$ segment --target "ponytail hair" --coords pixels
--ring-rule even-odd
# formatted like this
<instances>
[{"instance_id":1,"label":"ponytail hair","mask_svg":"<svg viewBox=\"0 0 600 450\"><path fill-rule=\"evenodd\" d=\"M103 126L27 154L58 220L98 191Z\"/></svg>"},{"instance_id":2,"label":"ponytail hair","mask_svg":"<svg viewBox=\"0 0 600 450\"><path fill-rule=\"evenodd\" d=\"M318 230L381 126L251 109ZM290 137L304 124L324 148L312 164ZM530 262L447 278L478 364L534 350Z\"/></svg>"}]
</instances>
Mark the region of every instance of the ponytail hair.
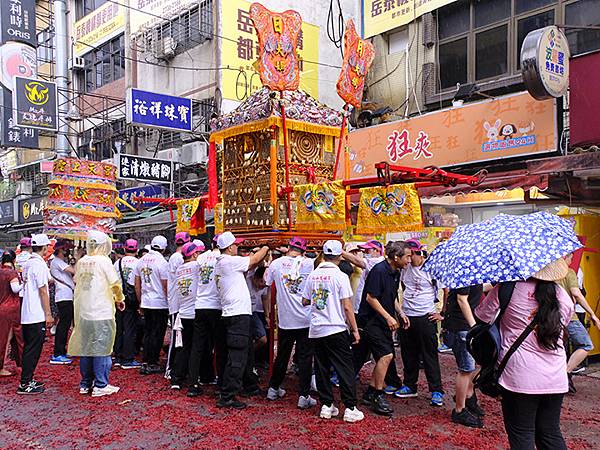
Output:
<instances>
[{"instance_id":1,"label":"ponytail hair","mask_svg":"<svg viewBox=\"0 0 600 450\"><path fill-rule=\"evenodd\" d=\"M563 332L564 327L561 321L561 316L556 291L557 286L555 282L549 281L537 280L534 296L538 304L537 316L538 318L538 323L536 331L537 339L540 346L548 350L556 350L558 347L558 342Z\"/></svg>"}]
</instances>

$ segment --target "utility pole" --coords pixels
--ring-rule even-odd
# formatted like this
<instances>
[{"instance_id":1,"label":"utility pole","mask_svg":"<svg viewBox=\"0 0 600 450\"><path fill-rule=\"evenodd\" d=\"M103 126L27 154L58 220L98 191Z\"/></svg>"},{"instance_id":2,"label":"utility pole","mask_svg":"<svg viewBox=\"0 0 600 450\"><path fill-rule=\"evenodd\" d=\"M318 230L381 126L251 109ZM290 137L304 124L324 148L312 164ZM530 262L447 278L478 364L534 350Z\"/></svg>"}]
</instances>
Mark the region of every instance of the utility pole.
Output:
<instances>
[{"instance_id":1,"label":"utility pole","mask_svg":"<svg viewBox=\"0 0 600 450\"><path fill-rule=\"evenodd\" d=\"M55 78L58 94L58 131L56 145L56 150L58 157L69 157L71 153L67 137L68 129L68 125L66 121L70 100L68 92L68 59L69 61L68 42L67 9L66 0L54 0L55 37L56 41Z\"/></svg>"}]
</instances>

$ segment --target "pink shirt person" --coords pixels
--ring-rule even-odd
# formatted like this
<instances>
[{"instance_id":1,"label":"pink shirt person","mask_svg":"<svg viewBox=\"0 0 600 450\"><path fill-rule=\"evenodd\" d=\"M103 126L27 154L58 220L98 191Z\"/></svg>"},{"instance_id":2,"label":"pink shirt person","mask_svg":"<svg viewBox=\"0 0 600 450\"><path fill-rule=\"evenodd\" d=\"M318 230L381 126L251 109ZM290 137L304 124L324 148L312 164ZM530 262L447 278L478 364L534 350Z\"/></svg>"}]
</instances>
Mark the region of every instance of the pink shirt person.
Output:
<instances>
[{"instance_id":1,"label":"pink shirt person","mask_svg":"<svg viewBox=\"0 0 600 450\"><path fill-rule=\"evenodd\" d=\"M522 344L510 358L499 380L500 385L509 391L527 394L539 394L566 393L568 389L568 380L566 368L567 360L562 336L558 342L558 350L548 350L539 345L535 330L525 340ZM501 342L500 360L534 317L538 304L534 296L536 282L532 280L523 282L517 282L510 302L501 320L500 326ZM498 286L496 286L487 296L475 310L476 316L484 322L490 323L494 320L499 309ZM567 325L574 311L574 304L564 289L557 285L556 292L563 324Z\"/></svg>"}]
</instances>

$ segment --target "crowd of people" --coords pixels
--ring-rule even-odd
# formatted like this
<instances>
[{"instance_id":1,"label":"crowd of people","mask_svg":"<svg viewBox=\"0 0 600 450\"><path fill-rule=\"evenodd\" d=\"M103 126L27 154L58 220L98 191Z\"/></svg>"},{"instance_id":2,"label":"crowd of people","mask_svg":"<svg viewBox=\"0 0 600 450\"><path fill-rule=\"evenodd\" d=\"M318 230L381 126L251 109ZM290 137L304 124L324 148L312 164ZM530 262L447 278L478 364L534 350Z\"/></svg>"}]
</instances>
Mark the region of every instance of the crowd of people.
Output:
<instances>
[{"instance_id":1,"label":"crowd of people","mask_svg":"<svg viewBox=\"0 0 600 450\"><path fill-rule=\"evenodd\" d=\"M242 398L263 395L273 402L289 394L285 390L291 358L298 374L297 407L304 410L318 406L312 392L318 392L321 419L337 417L333 388L338 385L344 409L343 420L354 423L363 419L362 404L381 415L393 415L392 398L417 398L419 371L424 369L431 407L442 407L447 400L438 357L441 340L453 351L457 368L451 421L469 427L482 428L485 414L478 401L473 382L479 370L467 346L467 333L477 322L493 322L499 309L499 286L484 284L458 289L445 289L423 269L428 249L417 240L381 242L374 240L359 245L330 240L315 252L302 237L293 237L285 248L249 248L229 231L216 236L208 245L184 232L176 234L168 260L169 241L158 235L143 249L135 239L127 239L116 251L108 235L91 231L83 252L67 240L58 239L49 255L50 238L43 234L21 239L18 256L13 250L4 251L0 273L0 376L12 375L2 367L10 347L21 373L17 394L43 394L45 385L33 377L48 330L54 330L54 349L49 364L68 365L78 356L81 374L80 393L97 397L117 393L119 388L109 383L110 368L135 369L142 375L161 374L169 380L171 390L184 391L189 398L203 395L203 384L217 384L218 407L242 409L248 405ZM500 377L505 426L512 447L565 448L558 424L563 394L576 391L571 379L593 346L584 324L585 314L600 329L600 321L586 301L578 275L567 267L569 256L550 265L526 281L517 282L500 325L504 354L536 315L536 332L527 337ZM266 392L261 391L256 367L269 361L264 352L272 336L276 336L277 347ZM370 361L374 363L367 388L359 399L357 392L358 374ZM404 376L398 375L396 359L398 345ZM584 314L575 314L576 303ZM567 359L567 340L572 350Z\"/></svg>"}]
</instances>

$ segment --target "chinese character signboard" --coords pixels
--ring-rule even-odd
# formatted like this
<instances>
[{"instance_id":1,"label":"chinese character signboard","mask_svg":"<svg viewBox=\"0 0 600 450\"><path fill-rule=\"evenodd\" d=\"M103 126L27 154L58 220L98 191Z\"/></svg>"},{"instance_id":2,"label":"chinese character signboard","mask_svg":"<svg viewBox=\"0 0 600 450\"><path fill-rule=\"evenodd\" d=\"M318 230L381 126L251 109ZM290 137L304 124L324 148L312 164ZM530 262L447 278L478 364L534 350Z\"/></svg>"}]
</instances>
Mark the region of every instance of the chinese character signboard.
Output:
<instances>
[{"instance_id":1,"label":"chinese character signboard","mask_svg":"<svg viewBox=\"0 0 600 450\"><path fill-rule=\"evenodd\" d=\"M116 3L111 2L107 2L79 20L74 25L74 33L75 37L74 52L74 56L81 56L114 37L123 32L125 24L125 7Z\"/></svg>"},{"instance_id":2,"label":"chinese character signboard","mask_svg":"<svg viewBox=\"0 0 600 450\"><path fill-rule=\"evenodd\" d=\"M0 137L0 145L9 147L28 148L38 148L38 131L32 128L23 128L15 126L15 122L13 116L12 106L13 104L11 91L2 86L0 96L0 126L1 130Z\"/></svg>"},{"instance_id":3,"label":"chinese character signboard","mask_svg":"<svg viewBox=\"0 0 600 450\"><path fill-rule=\"evenodd\" d=\"M177 12L189 7L193 4L199 4L198 0L130 0L129 4L131 9L130 12L130 29L132 34L138 33L144 29L148 29L160 23L163 17L172 17L178 14ZM198 22L194 25L198 28Z\"/></svg>"},{"instance_id":4,"label":"chinese character signboard","mask_svg":"<svg viewBox=\"0 0 600 450\"><path fill-rule=\"evenodd\" d=\"M363 37L366 38L381 34L387 31L407 24L425 14L457 0L362 0L363 24Z\"/></svg>"},{"instance_id":5,"label":"chinese character signboard","mask_svg":"<svg viewBox=\"0 0 600 450\"><path fill-rule=\"evenodd\" d=\"M172 182L173 165L172 161L161 160L131 155L121 154L116 155L118 171L118 178L122 179L137 180L149 182L170 183Z\"/></svg>"},{"instance_id":6,"label":"chinese character signboard","mask_svg":"<svg viewBox=\"0 0 600 450\"><path fill-rule=\"evenodd\" d=\"M351 178L376 175L374 165L379 162L385 161L391 164L414 167L438 166L445 167L524 155L557 151L557 136L555 120L555 100L536 101L527 93L520 93L455 108L438 111L409 119L360 129L350 132L348 138Z\"/></svg>"},{"instance_id":7,"label":"chinese character signboard","mask_svg":"<svg viewBox=\"0 0 600 450\"><path fill-rule=\"evenodd\" d=\"M192 132L192 100L187 98L179 97L134 89L130 89L127 93L127 123L140 126Z\"/></svg>"},{"instance_id":8,"label":"chinese character signboard","mask_svg":"<svg viewBox=\"0 0 600 450\"><path fill-rule=\"evenodd\" d=\"M0 202L0 224L11 224L14 220L14 204L12 199L8 201Z\"/></svg>"},{"instance_id":9,"label":"chinese character signboard","mask_svg":"<svg viewBox=\"0 0 600 450\"><path fill-rule=\"evenodd\" d=\"M536 99L541 100L565 95L569 82L569 63L570 53L567 39L561 30L554 26L549 26L529 33L524 40L521 51L521 61L523 82L531 95Z\"/></svg>"},{"instance_id":10,"label":"chinese character signboard","mask_svg":"<svg viewBox=\"0 0 600 450\"><path fill-rule=\"evenodd\" d=\"M146 186L142 186L134 188L119 190L119 198L130 204L136 208L136 197L161 198L165 197L167 193L164 188L160 185L150 185ZM123 205L122 203L118 203L118 208L123 211L128 210L127 206Z\"/></svg>"},{"instance_id":11,"label":"chinese character signboard","mask_svg":"<svg viewBox=\"0 0 600 450\"><path fill-rule=\"evenodd\" d=\"M360 38L356 32L354 21L351 19L347 21L344 37L344 59L342 65L342 69L336 85L338 94L343 99L345 103L360 109L363 94L365 77L373 61L375 54L374 46L369 42Z\"/></svg>"},{"instance_id":12,"label":"chinese character signboard","mask_svg":"<svg viewBox=\"0 0 600 450\"><path fill-rule=\"evenodd\" d=\"M57 91L55 83L29 78L15 77L15 83L13 91L13 117L15 121L15 125L19 126L56 131L58 127L57 106Z\"/></svg>"},{"instance_id":13,"label":"chinese character signboard","mask_svg":"<svg viewBox=\"0 0 600 450\"><path fill-rule=\"evenodd\" d=\"M260 76L253 65L259 56L258 36L256 32L249 12L251 3L244 0L227 0L225 7L231 14L223 15L222 19L223 35L233 38L221 41L221 55L222 65L231 69L222 71L222 88L223 98L231 100L242 101L262 87ZM317 63L319 56L319 27L303 22L297 44L298 61L300 73L300 88L315 98L318 98L319 70Z\"/></svg>"},{"instance_id":14,"label":"chinese character signboard","mask_svg":"<svg viewBox=\"0 0 600 450\"><path fill-rule=\"evenodd\" d=\"M35 47L37 43L35 16L35 0L2 0L0 3L0 42L12 41L26 43Z\"/></svg>"},{"instance_id":15,"label":"chinese character signboard","mask_svg":"<svg viewBox=\"0 0 600 450\"><path fill-rule=\"evenodd\" d=\"M19 200L18 205L18 217L19 223L41 222L43 219L44 211L47 206L47 196L41 196L39 197L34 197L27 199Z\"/></svg>"}]
</instances>

